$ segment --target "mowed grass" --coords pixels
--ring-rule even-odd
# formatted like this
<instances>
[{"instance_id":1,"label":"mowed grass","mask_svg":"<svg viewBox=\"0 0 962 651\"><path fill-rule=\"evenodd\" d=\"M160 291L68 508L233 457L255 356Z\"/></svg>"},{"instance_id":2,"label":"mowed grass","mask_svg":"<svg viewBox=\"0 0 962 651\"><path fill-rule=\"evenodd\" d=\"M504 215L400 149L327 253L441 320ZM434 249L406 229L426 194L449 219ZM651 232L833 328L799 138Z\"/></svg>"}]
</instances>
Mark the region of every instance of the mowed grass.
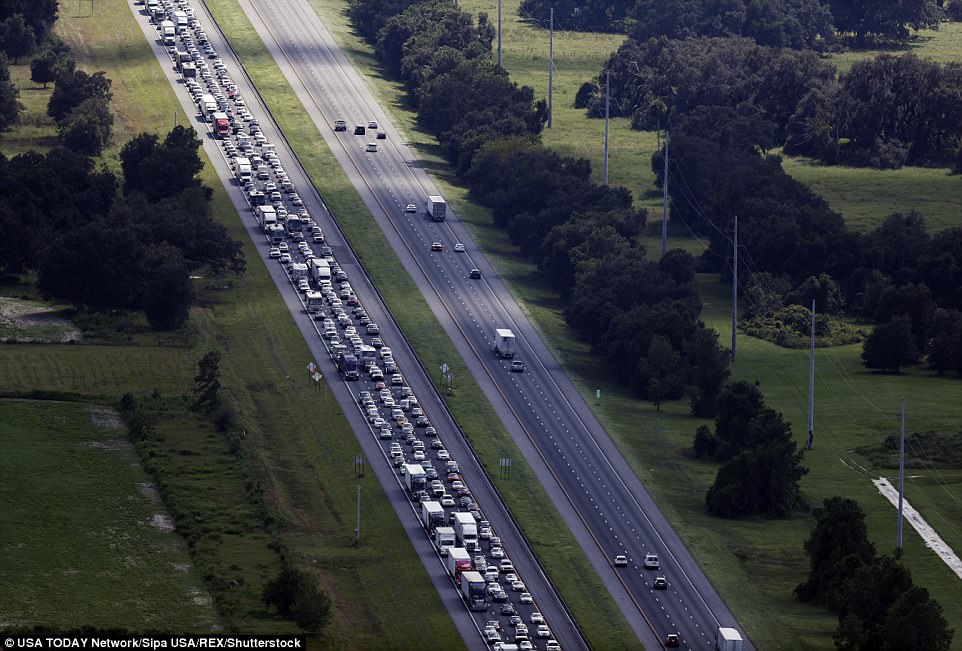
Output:
<instances>
[{"instance_id":1,"label":"mowed grass","mask_svg":"<svg viewBox=\"0 0 962 651\"><path fill-rule=\"evenodd\" d=\"M0 346L0 394L23 394L38 390L65 392L78 398L114 403L125 391L164 414L151 441L141 445L176 517L189 522L194 562L201 574L224 594L224 625L235 630L254 632L294 632L293 624L276 619L261 603L262 586L281 568L277 545L293 562L314 572L332 595L335 615L321 647L408 649L429 638L440 648L457 648L461 642L376 480L363 479L365 537L358 548L353 544L356 485L352 462L360 447L331 395L310 388L302 373L310 354L215 175L208 166L201 178L214 189L214 212L233 237L243 242L250 268L243 278L198 278L201 299L184 334L155 336L138 331L109 333L110 322L98 329L112 344ZM125 1L107 0L96 4L96 17L75 17L66 12L57 27L86 71L105 70L114 83L114 107L119 112L115 141L103 162L115 169L120 145L141 130L165 133L178 111L181 125L186 120ZM238 413L235 447L209 423L186 411L197 361L207 349L220 349L225 399ZM416 612L418 627L400 627ZM391 590L385 590L383 577L390 575ZM14 294L30 294L29 289L14 288ZM152 607L163 612L165 604L160 600Z\"/></svg>"},{"instance_id":2,"label":"mowed grass","mask_svg":"<svg viewBox=\"0 0 962 651\"><path fill-rule=\"evenodd\" d=\"M122 428L111 427L111 415L96 405L54 401L0 400L0 477L0 556L0 627L41 624L69 629L83 625L143 629L211 631L219 620L200 576L191 564L184 541L174 533L157 526L153 519L166 513Z\"/></svg>"},{"instance_id":3,"label":"mowed grass","mask_svg":"<svg viewBox=\"0 0 962 651\"><path fill-rule=\"evenodd\" d=\"M456 379L456 391L445 399L487 469L497 468L499 457L511 456L515 461L511 480L493 479L594 648L634 649L641 648L621 614L555 510L547 507L549 499L471 376L450 340L442 336L439 323L379 229L371 227L371 217L317 132L235 0L212 0L208 3L251 76L307 170L426 368L432 369L448 362ZM343 13L344 3L334 1L314 6L357 65L371 73L373 60L363 44L352 36ZM427 135L415 129L411 114L395 110L391 118L422 153L436 150L436 144ZM398 110L403 105L400 88L389 81L367 77L384 105ZM426 164L434 170L446 170L443 161L434 154ZM440 187L450 200L449 187L443 180Z\"/></svg>"},{"instance_id":4,"label":"mowed grass","mask_svg":"<svg viewBox=\"0 0 962 651\"><path fill-rule=\"evenodd\" d=\"M494 227L487 212L467 202L464 190L444 183L441 187L516 297L558 355L585 398L595 409L624 453L760 649L831 649L836 620L827 611L794 602L791 589L806 577L808 565L801 546L810 531L811 519L803 514L783 522L717 520L704 514L704 494L716 475L717 465L693 461L686 454L699 421L690 417L686 404L665 405L659 413L650 404L634 400L610 380L606 371L584 343L573 337L561 314L562 307L530 263L520 258L502 231ZM853 456L846 452L866 441L877 442L893 431L894 403L880 413L875 397L907 393L918 398L916 429L959 427L959 381L929 377L923 371L893 378L866 374L859 363L857 346L826 352L825 368L819 367L820 392L826 395L818 401L816 449L805 459L811 471L802 483L807 499L816 506L827 496L841 494L856 497L868 514L871 533L881 553L891 553L894 546L895 512L870 483L870 477L841 463ZM784 412L793 423L799 442L804 441L807 370L805 352L782 350L768 343L741 338L735 378L760 379L769 405ZM960 473L942 471L913 479L908 497L956 549L962 549L959 533ZM918 582L928 587L940 602L954 629L960 630L958 579L907 529L905 557ZM706 319L720 330L723 345L727 345L728 291L705 276ZM368 81L393 108L404 108L380 77L365 48L355 40L348 48L356 62L368 61L373 74ZM393 120L407 127L405 138L418 143L422 138L413 125L413 115L394 111ZM506 38L505 61L515 80L533 83L513 73L509 42ZM314 4L329 11L325 16L340 15L330 2ZM683 241L685 248L697 250L697 241ZM598 405L594 397L596 387L604 394ZM350 44L348 31L336 35ZM438 165L436 158L428 157L429 165ZM419 153L432 152L426 144ZM892 476L888 469L877 473Z\"/></svg>"}]
</instances>

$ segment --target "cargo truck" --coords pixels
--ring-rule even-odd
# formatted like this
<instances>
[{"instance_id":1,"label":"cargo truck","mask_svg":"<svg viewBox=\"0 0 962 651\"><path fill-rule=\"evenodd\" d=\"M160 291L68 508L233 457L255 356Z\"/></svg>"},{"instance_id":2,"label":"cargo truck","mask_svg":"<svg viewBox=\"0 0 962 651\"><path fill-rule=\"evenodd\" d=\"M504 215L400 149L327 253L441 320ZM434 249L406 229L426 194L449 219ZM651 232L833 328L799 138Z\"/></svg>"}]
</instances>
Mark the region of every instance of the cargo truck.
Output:
<instances>
[{"instance_id":1,"label":"cargo truck","mask_svg":"<svg viewBox=\"0 0 962 651\"><path fill-rule=\"evenodd\" d=\"M330 264L325 260L321 258L313 258L311 261L311 274L313 278L318 285L323 281L330 281L331 277Z\"/></svg>"},{"instance_id":2,"label":"cargo truck","mask_svg":"<svg viewBox=\"0 0 962 651\"><path fill-rule=\"evenodd\" d=\"M442 197L433 195L427 197L425 204L425 212L430 216L432 221L439 222L445 221L446 215L446 203Z\"/></svg>"},{"instance_id":3,"label":"cargo truck","mask_svg":"<svg viewBox=\"0 0 962 651\"><path fill-rule=\"evenodd\" d=\"M291 267L291 274L293 279L295 283L301 278L307 278L308 274L308 269L306 264L302 263L294 263Z\"/></svg>"},{"instance_id":4,"label":"cargo truck","mask_svg":"<svg viewBox=\"0 0 962 651\"><path fill-rule=\"evenodd\" d=\"M424 491L426 484L426 474L423 468L420 464L404 464L405 478L405 482L409 494L413 495L419 491Z\"/></svg>"},{"instance_id":5,"label":"cargo truck","mask_svg":"<svg viewBox=\"0 0 962 651\"><path fill-rule=\"evenodd\" d=\"M454 515L454 528L459 543L466 549L470 551L476 551L480 549L476 521L471 513L467 512L456 512Z\"/></svg>"},{"instance_id":6,"label":"cargo truck","mask_svg":"<svg viewBox=\"0 0 962 651\"><path fill-rule=\"evenodd\" d=\"M461 583L461 573L471 571L471 559L467 549L456 547L452 547L448 549L447 568L459 587Z\"/></svg>"},{"instance_id":7,"label":"cargo truck","mask_svg":"<svg viewBox=\"0 0 962 651\"><path fill-rule=\"evenodd\" d=\"M421 502L421 517L423 525L430 531L434 531L438 527L443 525L445 519L444 510L440 503L436 501Z\"/></svg>"},{"instance_id":8,"label":"cargo truck","mask_svg":"<svg viewBox=\"0 0 962 651\"><path fill-rule=\"evenodd\" d=\"M175 26L173 22L169 20L165 20L161 22L160 31L165 46L171 46L175 44L175 36L176 38Z\"/></svg>"},{"instance_id":9,"label":"cargo truck","mask_svg":"<svg viewBox=\"0 0 962 651\"><path fill-rule=\"evenodd\" d=\"M460 585L462 595L470 610L475 611L485 611L487 608L486 595L486 585L483 576L479 573L475 571L466 571L461 573L461 580Z\"/></svg>"},{"instance_id":10,"label":"cargo truck","mask_svg":"<svg viewBox=\"0 0 962 651\"><path fill-rule=\"evenodd\" d=\"M211 122L213 114L219 109L216 101L212 94L203 94L198 102L198 106L201 114L205 121Z\"/></svg>"},{"instance_id":11,"label":"cargo truck","mask_svg":"<svg viewBox=\"0 0 962 651\"><path fill-rule=\"evenodd\" d=\"M175 25L176 30L178 34L186 33L188 29L188 17L185 11L179 10L173 12L172 19Z\"/></svg>"},{"instance_id":12,"label":"cargo truck","mask_svg":"<svg viewBox=\"0 0 962 651\"><path fill-rule=\"evenodd\" d=\"M359 352L359 362L362 369L366 371L369 366L377 364L377 351L374 347L367 345L361 345Z\"/></svg>"},{"instance_id":13,"label":"cargo truck","mask_svg":"<svg viewBox=\"0 0 962 651\"><path fill-rule=\"evenodd\" d=\"M226 113L222 112L213 112L213 129L215 137L219 139L224 139L229 138L231 129L229 119Z\"/></svg>"},{"instance_id":14,"label":"cargo truck","mask_svg":"<svg viewBox=\"0 0 962 651\"><path fill-rule=\"evenodd\" d=\"M494 350L497 356L503 358L513 358L516 353L516 345L514 333L509 329L496 329L495 333Z\"/></svg>"},{"instance_id":15,"label":"cargo truck","mask_svg":"<svg viewBox=\"0 0 962 651\"><path fill-rule=\"evenodd\" d=\"M448 556L449 550L455 546L455 533L453 527L437 527L434 532L434 541L440 555L444 557Z\"/></svg>"},{"instance_id":16,"label":"cargo truck","mask_svg":"<svg viewBox=\"0 0 962 651\"><path fill-rule=\"evenodd\" d=\"M733 628L719 626L715 639L715 647L716 651L743 651L743 640L737 629Z\"/></svg>"},{"instance_id":17,"label":"cargo truck","mask_svg":"<svg viewBox=\"0 0 962 651\"><path fill-rule=\"evenodd\" d=\"M252 174L252 169L250 160L245 157L239 157L234 160L234 169L235 175L238 181L243 184L251 180Z\"/></svg>"},{"instance_id":18,"label":"cargo truck","mask_svg":"<svg viewBox=\"0 0 962 651\"><path fill-rule=\"evenodd\" d=\"M276 245L283 241L285 235L285 231L283 226L279 224L271 224L268 228L267 235L272 245Z\"/></svg>"},{"instance_id":19,"label":"cargo truck","mask_svg":"<svg viewBox=\"0 0 962 651\"><path fill-rule=\"evenodd\" d=\"M342 353L338 355L337 362L338 369L345 380L359 380L360 377L357 358L353 355L349 353Z\"/></svg>"},{"instance_id":20,"label":"cargo truck","mask_svg":"<svg viewBox=\"0 0 962 651\"><path fill-rule=\"evenodd\" d=\"M255 212L258 222L266 234L269 231L271 226L277 225L277 217L275 207L267 205L263 205L261 206L257 206Z\"/></svg>"}]
</instances>

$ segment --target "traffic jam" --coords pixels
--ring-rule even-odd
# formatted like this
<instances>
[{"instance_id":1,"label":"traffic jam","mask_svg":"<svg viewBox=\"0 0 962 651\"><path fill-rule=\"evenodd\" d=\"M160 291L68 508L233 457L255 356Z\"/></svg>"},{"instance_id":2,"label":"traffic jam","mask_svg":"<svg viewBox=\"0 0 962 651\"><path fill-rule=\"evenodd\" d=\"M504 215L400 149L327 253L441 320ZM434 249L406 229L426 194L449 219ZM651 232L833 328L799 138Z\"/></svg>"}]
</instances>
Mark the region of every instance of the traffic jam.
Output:
<instances>
[{"instance_id":1,"label":"traffic jam","mask_svg":"<svg viewBox=\"0 0 962 651\"><path fill-rule=\"evenodd\" d=\"M396 474L439 558L448 571L467 608L474 612L483 639L497 650L561 648L495 532L478 505L459 468L404 377L389 348L351 287L349 277L337 262L323 232L307 210L279 160L276 146L265 136L189 4L182 0L143 0L143 13L159 32L160 39L206 127L207 136L218 140L269 249L268 257L282 265L344 382L356 382L355 400ZM373 120L368 128L378 129Z\"/></svg>"}]
</instances>

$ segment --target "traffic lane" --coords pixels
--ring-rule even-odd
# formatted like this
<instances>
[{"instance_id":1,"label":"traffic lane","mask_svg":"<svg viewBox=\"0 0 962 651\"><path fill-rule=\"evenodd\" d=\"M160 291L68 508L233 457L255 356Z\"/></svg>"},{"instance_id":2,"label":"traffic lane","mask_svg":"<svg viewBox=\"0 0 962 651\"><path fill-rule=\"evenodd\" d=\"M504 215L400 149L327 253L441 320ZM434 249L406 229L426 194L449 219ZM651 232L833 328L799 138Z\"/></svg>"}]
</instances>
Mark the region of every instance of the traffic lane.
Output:
<instances>
[{"instance_id":1,"label":"traffic lane","mask_svg":"<svg viewBox=\"0 0 962 651\"><path fill-rule=\"evenodd\" d=\"M250 208L235 182L217 140L202 134L208 124L195 119L201 126L199 130L205 151L221 179L234 206L288 308L295 317L295 321L313 355L323 367L329 358L303 310L299 297L282 268L267 256L266 241L262 232L250 215ZM419 525L419 518L412 524L410 516L410 503L397 494L396 479L385 464L372 464L376 476L427 571L467 648L479 651L486 648L480 639L475 620L468 615L457 592L449 589L449 575L443 565L431 562L431 556L436 557L433 546L425 537ZM173 74L170 59L165 50L157 46L154 30L149 23L138 19L147 40L154 45L153 50L170 84L178 91L179 79ZM357 428L364 423L355 409L353 416L349 407L353 400L343 392L343 382L333 382L331 388L355 433L364 431ZM176 95L187 115L195 115L198 111L182 87ZM377 446L370 446L370 440L360 435L359 441L369 458L376 458ZM228 51L222 43L214 46L227 63ZM331 378L336 372L327 364L327 374ZM246 92L245 97L255 97L251 92ZM208 15L208 24L214 26ZM280 142L275 138L271 138L271 142ZM137 17L136 7L131 8Z\"/></svg>"},{"instance_id":2,"label":"traffic lane","mask_svg":"<svg viewBox=\"0 0 962 651\"><path fill-rule=\"evenodd\" d=\"M523 561L523 557L519 557L519 572L521 572L523 567L525 566L525 562ZM556 624L555 623L555 628L557 632L558 635L562 635L563 627ZM531 572L527 570L524 570L528 576L532 576ZM343 254L337 259L340 261L344 260ZM571 647L572 643L569 639L567 646ZM527 579L529 583L535 584L533 583L535 582L528 579ZM356 283L356 277L352 276L352 281L353 279ZM371 305L370 301L365 301L366 304ZM550 591L546 589L545 594L551 593L550 592ZM363 296L363 292L359 292L359 296ZM277 138L276 137L272 139L276 142ZM346 263L344 263L340 266L344 267ZM383 319L385 317L374 317L377 318L381 318ZM504 527L501 527L501 530L504 530ZM531 588L534 589L533 585L532 584ZM264 133L267 133L266 129Z\"/></svg>"}]
</instances>

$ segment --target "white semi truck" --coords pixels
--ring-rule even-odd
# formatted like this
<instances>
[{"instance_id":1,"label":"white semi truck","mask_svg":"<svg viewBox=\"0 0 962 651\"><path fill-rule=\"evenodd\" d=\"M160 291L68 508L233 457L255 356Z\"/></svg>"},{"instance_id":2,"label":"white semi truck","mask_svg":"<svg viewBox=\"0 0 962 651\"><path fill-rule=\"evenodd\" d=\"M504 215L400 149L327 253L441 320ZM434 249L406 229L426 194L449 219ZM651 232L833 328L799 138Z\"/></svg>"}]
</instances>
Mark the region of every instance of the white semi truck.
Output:
<instances>
[{"instance_id":1,"label":"white semi truck","mask_svg":"<svg viewBox=\"0 0 962 651\"><path fill-rule=\"evenodd\" d=\"M507 358L513 358L516 353L516 345L515 336L510 329L502 328L495 331L494 351L498 357Z\"/></svg>"}]
</instances>

